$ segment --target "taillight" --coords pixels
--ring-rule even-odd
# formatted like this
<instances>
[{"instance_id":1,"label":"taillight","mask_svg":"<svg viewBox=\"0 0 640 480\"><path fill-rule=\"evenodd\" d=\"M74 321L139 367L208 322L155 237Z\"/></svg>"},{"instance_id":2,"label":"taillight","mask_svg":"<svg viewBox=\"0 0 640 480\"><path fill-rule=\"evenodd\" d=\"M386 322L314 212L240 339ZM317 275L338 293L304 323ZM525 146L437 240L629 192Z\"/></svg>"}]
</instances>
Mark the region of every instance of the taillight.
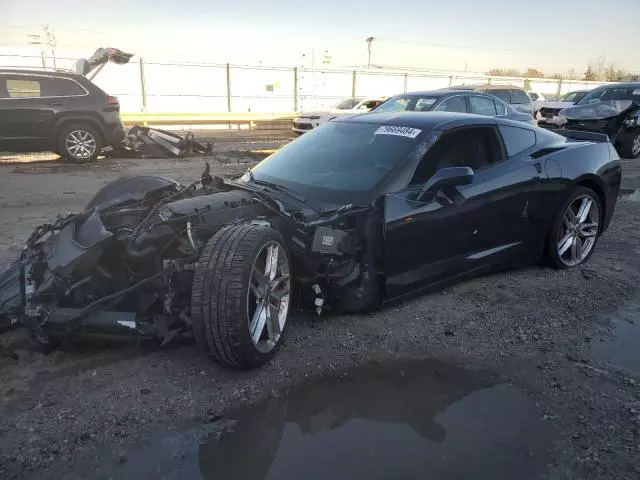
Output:
<instances>
[{"instance_id":1,"label":"taillight","mask_svg":"<svg viewBox=\"0 0 640 480\"><path fill-rule=\"evenodd\" d=\"M117 97L112 96L108 96L107 99L107 104L110 105L119 105L119 101Z\"/></svg>"}]
</instances>

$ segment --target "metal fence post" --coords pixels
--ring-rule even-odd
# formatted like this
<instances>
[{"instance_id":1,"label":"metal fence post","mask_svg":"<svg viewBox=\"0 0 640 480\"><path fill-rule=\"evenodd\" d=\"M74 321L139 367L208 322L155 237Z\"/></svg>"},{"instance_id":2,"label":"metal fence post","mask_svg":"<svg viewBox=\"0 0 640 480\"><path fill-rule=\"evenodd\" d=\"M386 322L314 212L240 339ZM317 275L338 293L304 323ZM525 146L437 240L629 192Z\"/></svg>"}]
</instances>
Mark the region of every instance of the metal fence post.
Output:
<instances>
[{"instance_id":1,"label":"metal fence post","mask_svg":"<svg viewBox=\"0 0 640 480\"><path fill-rule=\"evenodd\" d=\"M298 68L294 66L293 72L294 76L293 97L293 111L296 112L298 111Z\"/></svg>"},{"instance_id":2,"label":"metal fence post","mask_svg":"<svg viewBox=\"0 0 640 480\"><path fill-rule=\"evenodd\" d=\"M487 84L490 85L491 85L492 81L492 77L488 77Z\"/></svg>"},{"instance_id":3,"label":"metal fence post","mask_svg":"<svg viewBox=\"0 0 640 480\"><path fill-rule=\"evenodd\" d=\"M357 76L356 70L353 70L352 77L352 98L355 98L356 94L356 74Z\"/></svg>"},{"instance_id":4,"label":"metal fence post","mask_svg":"<svg viewBox=\"0 0 640 480\"><path fill-rule=\"evenodd\" d=\"M556 97L560 97L561 96L562 82L562 78L559 78L558 81L556 96Z\"/></svg>"},{"instance_id":5,"label":"metal fence post","mask_svg":"<svg viewBox=\"0 0 640 480\"><path fill-rule=\"evenodd\" d=\"M449 79L449 87L451 87L453 82L453 76L450 76Z\"/></svg>"},{"instance_id":6,"label":"metal fence post","mask_svg":"<svg viewBox=\"0 0 640 480\"><path fill-rule=\"evenodd\" d=\"M404 93L406 93L408 88L408 73L405 73L404 76Z\"/></svg>"},{"instance_id":7,"label":"metal fence post","mask_svg":"<svg viewBox=\"0 0 640 480\"><path fill-rule=\"evenodd\" d=\"M228 112L232 112L231 95L231 84L230 69L230 65L228 62L226 65L226 75L227 97L227 106Z\"/></svg>"},{"instance_id":8,"label":"metal fence post","mask_svg":"<svg viewBox=\"0 0 640 480\"><path fill-rule=\"evenodd\" d=\"M143 58L140 58L139 61L140 74L141 90L142 108L142 112L147 112L147 106L146 87L144 67L144 62Z\"/></svg>"}]
</instances>

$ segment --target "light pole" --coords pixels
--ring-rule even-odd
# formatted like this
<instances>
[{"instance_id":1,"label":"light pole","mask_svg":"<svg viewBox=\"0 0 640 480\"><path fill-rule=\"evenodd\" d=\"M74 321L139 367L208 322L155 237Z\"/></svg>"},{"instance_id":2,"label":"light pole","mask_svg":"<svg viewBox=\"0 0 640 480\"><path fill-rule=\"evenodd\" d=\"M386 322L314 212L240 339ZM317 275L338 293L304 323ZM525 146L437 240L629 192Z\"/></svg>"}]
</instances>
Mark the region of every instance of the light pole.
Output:
<instances>
[{"instance_id":1,"label":"light pole","mask_svg":"<svg viewBox=\"0 0 640 480\"><path fill-rule=\"evenodd\" d=\"M371 50L372 42L374 41L375 37L371 36L366 38L368 53L368 61L367 65L369 69L370 68L371 62Z\"/></svg>"}]
</instances>

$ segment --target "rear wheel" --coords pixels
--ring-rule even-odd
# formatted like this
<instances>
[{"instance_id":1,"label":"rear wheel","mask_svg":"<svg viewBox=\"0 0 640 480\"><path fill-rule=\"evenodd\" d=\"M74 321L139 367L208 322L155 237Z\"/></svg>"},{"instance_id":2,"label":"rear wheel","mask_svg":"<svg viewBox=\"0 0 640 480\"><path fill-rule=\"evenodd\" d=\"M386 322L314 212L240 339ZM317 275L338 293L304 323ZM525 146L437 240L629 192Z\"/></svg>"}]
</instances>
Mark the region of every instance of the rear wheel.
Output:
<instances>
[{"instance_id":1,"label":"rear wheel","mask_svg":"<svg viewBox=\"0 0 640 480\"><path fill-rule=\"evenodd\" d=\"M600 225L602 220L603 208L599 196L591 189L584 187L577 187L559 210L547 238L545 257L548 264L556 268L563 269L577 266L585 262L592 254L600 234Z\"/></svg>"},{"instance_id":2,"label":"rear wheel","mask_svg":"<svg viewBox=\"0 0 640 480\"><path fill-rule=\"evenodd\" d=\"M291 284L289 256L282 236L276 231L268 227L250 224L224 227L209 240L198 262L193 282L191 311L195 338L201 350L226 366L245 369L261 366L271 358L281 343L288 316L291 293Z\"/></svg>"},{"instance_id":3,"label":"rear wheel","mask_svg":"<svg viewBox=\"0 0 640 480\"><path fill-rule=\"evenodd\" d=\"M90 126L82 124L71 124L61 128L58 135L57 150L65 159L76 162L90 162L96 160L103 147L103 142L101 137L97 131Z\"/></svg>"}]
</instances>

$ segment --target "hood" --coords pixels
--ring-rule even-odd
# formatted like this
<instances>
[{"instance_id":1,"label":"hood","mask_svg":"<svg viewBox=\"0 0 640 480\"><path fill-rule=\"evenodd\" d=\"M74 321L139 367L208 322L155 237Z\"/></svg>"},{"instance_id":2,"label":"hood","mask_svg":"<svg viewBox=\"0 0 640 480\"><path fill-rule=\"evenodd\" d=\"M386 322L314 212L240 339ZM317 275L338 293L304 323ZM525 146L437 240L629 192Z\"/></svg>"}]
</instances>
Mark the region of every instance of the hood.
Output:
<instances>
[{"instance_id":1,"label":"hood","mask_svg":"<svg viewBox=\"0 0 640 480\"><path fill-rule=\"evenodd\" d=\"M559 110L574 106L573 102L539 102L537 105L538 109L546 108L553 109L557 109Z\"/></svg>"},{"instance_id":2,"label":"hood","mask_svg":"<svg viewBox=\"0 0 640 480\"><path fill-rule=\"evenodd\" d=\"M640 105L631 100L612 100L588 104L571 106L560 111L559 115L569 120L599 120L611 118L633 110L640 109Z\"/></svg>"}]
</instances>

